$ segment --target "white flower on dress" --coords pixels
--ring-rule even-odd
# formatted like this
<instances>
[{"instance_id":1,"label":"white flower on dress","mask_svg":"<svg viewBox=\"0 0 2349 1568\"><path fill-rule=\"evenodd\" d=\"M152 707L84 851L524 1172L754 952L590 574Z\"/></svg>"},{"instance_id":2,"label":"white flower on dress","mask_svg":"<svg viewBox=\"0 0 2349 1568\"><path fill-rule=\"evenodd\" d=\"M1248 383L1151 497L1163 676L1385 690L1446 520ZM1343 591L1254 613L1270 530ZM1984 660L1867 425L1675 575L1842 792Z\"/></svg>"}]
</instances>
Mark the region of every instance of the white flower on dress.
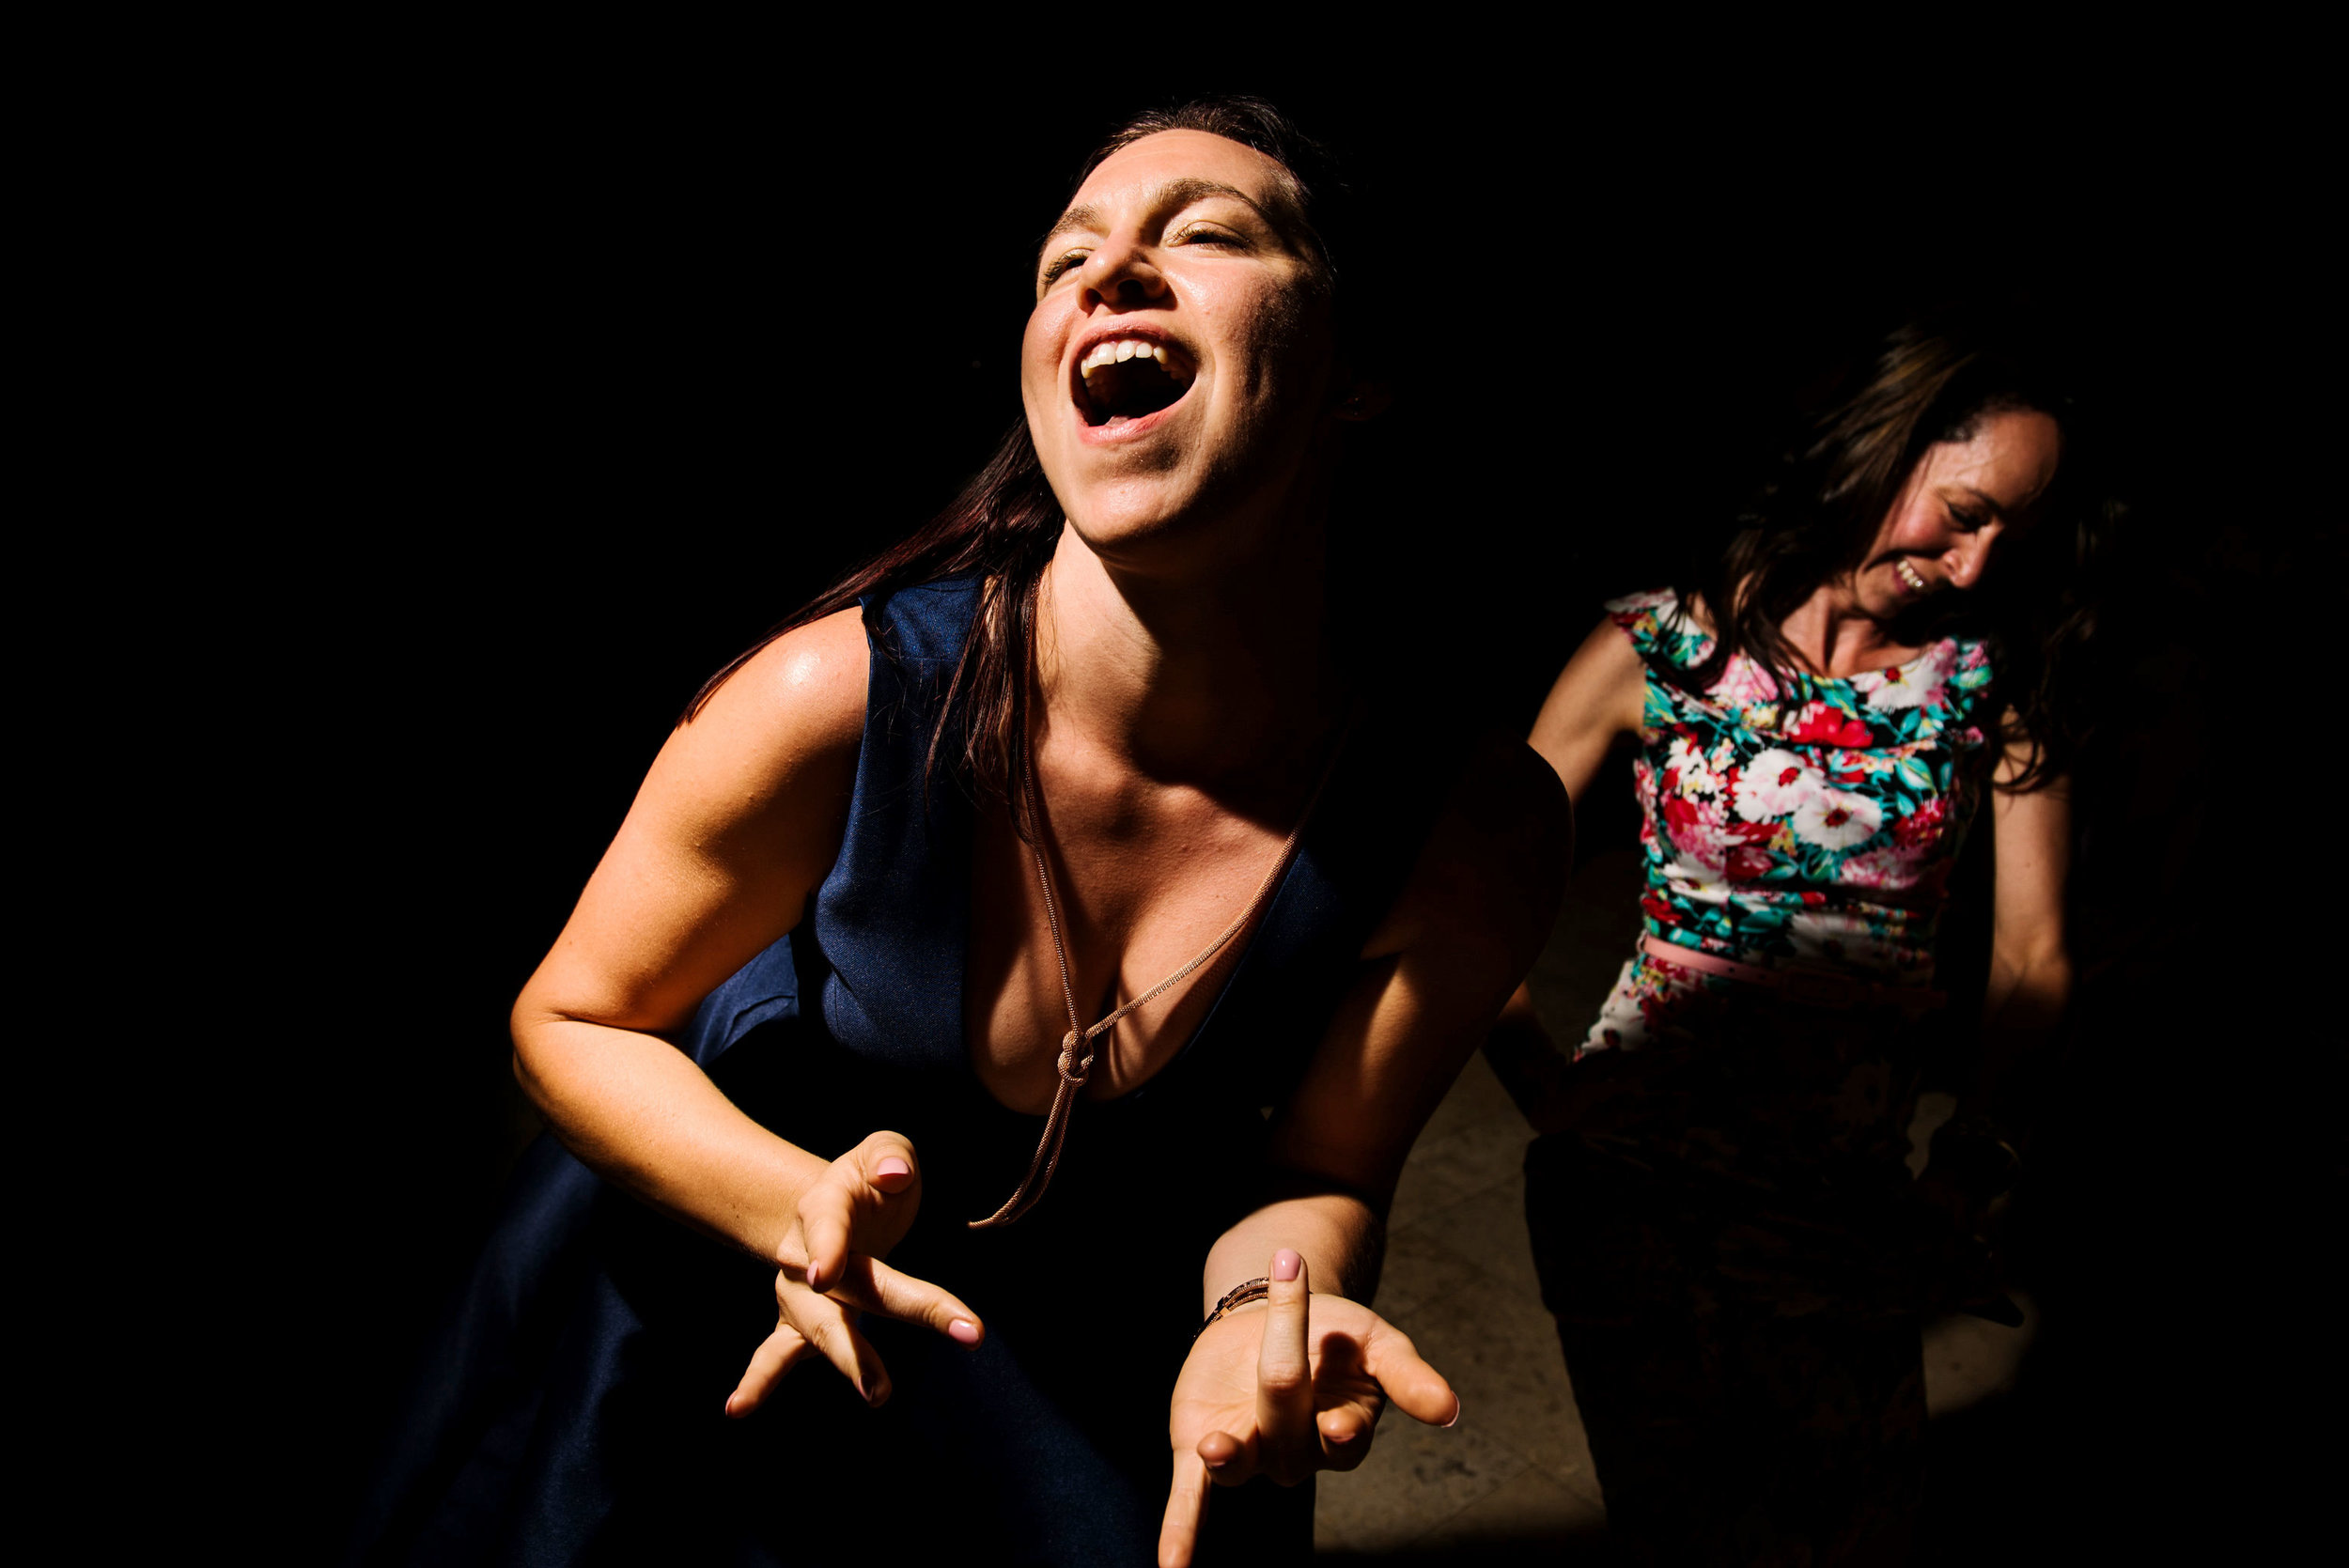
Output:
<instances>
[{"instance_id":1,"label":"white flower on dress","mask_svg":"<svg viewBox=\"0 0 2349 1568\"><path fill-rule=\"evenodd\" d=\"M1875 835L1881 823L1881 809L1877 803L1861 795L1822 786L1803 801L1794 813L1793 827L1797 837L1816 846L1837 850L1849 848Z\"/></svg>"},{"instance_id":2,"label":"white flower on dress","mask_svg":"<svg viewBox=\"0 0 2349 1568\"><path fill-rule=\"evenodd\" d=\"M1908 664L1855 676L1854 687L1866 692L1866 706L1876 710L1895 710L1914 707L1941 699L1957 651L1954 643L1946 639Z\"/></svg>"},{"instance_id":3,"label":"white flower on dress","mask_svg":"<svg viewBox=\"0 0 2349 1568\"><path fill-rule=\"evenodd\" d=\"M1730 885L1718 855L1711 864L1695 855L1684 851L1665 867L1665 878L1672 892L1697 904L1720 906L1729 902Z\"/></svg>"},{"instance_id":4,"label":"white flower on dress","mask_svg":"<svg viewBox=\"0 0 2349 1568\"><path fill-rule=\"evenodd\" d=\"M1797 812L1825 787L1824 776L1801 758L1780 748L1768 748L1754 755L1741 771L1736 790L1736 813L1745 821L1758 821Z\"/></svg>"},{"instance_id":5,"label":"white flower on dress","mask_svg":"<svg viewBox=\"0 0 2349 1568\"><path fill-rule=\"evenodd\" d=\"M1722 782L1715 773L1702 747L1690 743L1686 737L1676 737L1671 744L1667 766L1675 770L1680 793L1692 797L1707 797L1719 792Z\"/></svg>"},{"instance_id":6,"label":"white flower on dress","mask_svg":"<svg viewBox=\"0 0 2349 1568\"><path fill-rule=\"evenodd\" d=\"M1789 922L1788 936L1799 957L1880 971L1896 968L1903 958L1902 948L1885 936L1871 930L1865 917L1854 911L1828 908L1796 912Z\"/></svg>"}]
</instances>

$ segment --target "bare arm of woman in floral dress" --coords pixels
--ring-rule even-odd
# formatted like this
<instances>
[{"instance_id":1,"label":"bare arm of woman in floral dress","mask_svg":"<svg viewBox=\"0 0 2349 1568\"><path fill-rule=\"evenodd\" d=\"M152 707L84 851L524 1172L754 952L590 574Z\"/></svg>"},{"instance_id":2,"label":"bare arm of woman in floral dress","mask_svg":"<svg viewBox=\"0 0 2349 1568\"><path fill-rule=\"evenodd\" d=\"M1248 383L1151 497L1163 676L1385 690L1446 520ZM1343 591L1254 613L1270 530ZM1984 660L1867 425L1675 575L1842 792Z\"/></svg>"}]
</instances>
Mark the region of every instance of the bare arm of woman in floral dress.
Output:
<instances>
[{"instance_id":1,"label":"bare arm of woman in floral dress","mask_svg":"<svg viewBox=\"0 0 2349 1568\"><path fill-rule=\"evenodd\" d=\"M1995 1114L2013 1071L2055 1031L2068 1002L2073 978L2062 917L2070 850L2070 785L2062 777L2026 793L1993 792L1991 819L1996 858L1991 967L1983 1006L1983 1044L1979 1083L1965 1109L1968 1113ZM2018 775L2030 760L2028 746L2018 746L2003 759L1997 777L2002 785Z\"/></svg>"},{"instance_id":2,"label":"bare arm of woman in floral dress","mask_svg":"<svg viewBox=\"0 0 2349 1568\"><path fill-rule=\"evenodd\" d=\"M1529 737L1531 746L1557 771L1577 812L1581 810L1589 788L1620 745L1639 733L1644 712L1646 668L1634 646L1611 619L1602 619L1579 647L1552 687ZM1528 985L1519 984L1486 1039L1486 1056L1522 1110L1539 1131L1555 1130L1566 1115L1562 1080L1567 1059L1540 1025Z\"/></svg>"}]
</instances>

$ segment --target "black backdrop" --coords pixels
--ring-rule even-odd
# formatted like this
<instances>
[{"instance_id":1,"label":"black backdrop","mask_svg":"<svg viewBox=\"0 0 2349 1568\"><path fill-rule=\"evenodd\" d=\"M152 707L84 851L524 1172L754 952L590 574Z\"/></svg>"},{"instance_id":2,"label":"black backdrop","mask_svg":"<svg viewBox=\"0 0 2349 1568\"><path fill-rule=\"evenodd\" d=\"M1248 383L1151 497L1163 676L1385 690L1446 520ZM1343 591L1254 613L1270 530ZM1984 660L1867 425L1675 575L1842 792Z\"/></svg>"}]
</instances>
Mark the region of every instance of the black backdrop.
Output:
<instances>
[{"instance_id":1,"label":"black backdrop","mask_svg":"<svg viewBox=\"0 0 2349 1568\"><path fill-rule=\"evenodd\" d=\"M1015 359L1032 245L1081 151L1123 111L1196 89L1266 91L1350 150L1385 190L1422 301L1380 468L1389 505L1363 548L1398 582L1392 638L1453 669L1496 722L1520 727L1606 594L1653 582L1709 538L1778 424L1832 351L1896 311L1962 291L2021 291L2069 315L2100 349L2137 507L2108 682L2113 735L2091 770L2082 916L2098 970L2027 1231L2048 1325L2022 1396L1942 1445L1941 1529L1952 1542L2171 1529L2186 1506L2165 1466L2249 1440L2242 1409L2217 1405L2252 1341L2277 1346L2295 1250L2292 1194L2339 1178L2297 1080L2238 1064L2310 1048L2311 1014L2277 985L2246 998L2246 843L2224 780L2248 613L2264 616L2338 562L2277 489L2296 437L2276 378L2310 303L2295 123L2199 100L2160 76L1908 81L1890 95L1831 79L1593 91L1589 72L1434 85L1432 73L1122 72L1119 90L815 85L509 56L217 105L231 132L187 160L210 265L180 313L189 365L233 357L243 394L185 377L210 431L201 474L239 522L179 545L211 697L187 731L208 775L179 800L199 876L235 893L190 920L193 984L238 999L218 1041L240 1114L203 1140L226 1335L200 1410L265 1410L267 1434L211 1497L246 1529L315 1546L344 1521L383 1423L530 1125L508 1078L504 1010L555 932L680 706L706 675L846 567L941 505L1018 412ZM2276 1508L2209 1482L2194 1517L2250 1531Z\"/></svg>"}]
</instances>

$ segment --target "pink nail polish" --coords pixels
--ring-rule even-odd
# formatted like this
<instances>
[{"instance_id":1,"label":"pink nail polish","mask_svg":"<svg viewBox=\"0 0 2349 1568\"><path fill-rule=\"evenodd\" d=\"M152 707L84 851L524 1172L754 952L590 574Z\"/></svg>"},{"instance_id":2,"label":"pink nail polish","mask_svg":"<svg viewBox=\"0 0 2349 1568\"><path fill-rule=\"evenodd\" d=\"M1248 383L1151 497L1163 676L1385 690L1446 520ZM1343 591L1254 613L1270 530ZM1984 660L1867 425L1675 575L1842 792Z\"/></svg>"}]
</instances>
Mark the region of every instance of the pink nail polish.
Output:
<instances>
[{"instance_id":1,"label":"pink nail polish","mask_svg":"<svg viewBox=\"0 0 2349 1568\"><path fill-rule=\"evenodd\" d=\"M1286 1282L1297 1279L1301 1267L1301 1257L1295 1250L1283 1249L1276 1252L1272 1265L1272 1280Z\"/></svg>"},{"instance_id":2,"label":"pink nail polish","mask_svg":"<svg viewBox=\"0 0 2349 1568\"><path fill-rule=\"evenodd\" d=\"M957 1318L950 1322L947 1331L950 1337L966 1345L974 1345L979 1343L980 1335L976 1325L966 1319Z\"/></svg>"},{"instance_id":3,"label":"pink nail polish","mask_svg":"<svg viewBox=\"0 0 2349 1568\"><path fill-rule=\"evenodd\" d=\"M910 1164L903 1159L895 1157L888 1157L878 1162L875 1171L877 1176L893 1176L909 1175L912 1172Z\"/></svg>"}]
</instances>

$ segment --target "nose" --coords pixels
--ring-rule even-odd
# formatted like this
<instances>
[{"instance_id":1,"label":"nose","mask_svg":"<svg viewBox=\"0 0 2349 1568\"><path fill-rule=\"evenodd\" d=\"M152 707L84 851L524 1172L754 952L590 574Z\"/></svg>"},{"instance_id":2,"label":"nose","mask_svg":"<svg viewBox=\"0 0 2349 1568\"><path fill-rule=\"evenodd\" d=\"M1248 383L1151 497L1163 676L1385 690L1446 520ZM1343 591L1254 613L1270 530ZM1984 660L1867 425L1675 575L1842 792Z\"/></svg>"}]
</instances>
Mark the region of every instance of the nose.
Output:
<instances>
[{"instance_id":1,"label":"nose","mask_svg":"<svg viewBox=\"0 0 2349 1568\"><path fill-rule=\"evenodd\" d=\"M1962 590L1970 588L1978 583L1986 568L1999 531L1995 523L1962 536L1944 553L1943 564L1947 580L1952 587Z\"/></svg>"},{"instance_id":2,"label":"nose","mask_svg":"<svg viewBox=\"0 0 2349 1568\"><path fill-rule=\"evenodd\" d=\"M1129 308L1154 303L1166 296L1168 284L1162 273L1158 270L1150 251L1129 236L1107 241L1087 257L1081 275L1082 308L1089 311L1097 304Z\"/></svg>"}]
</instances>

